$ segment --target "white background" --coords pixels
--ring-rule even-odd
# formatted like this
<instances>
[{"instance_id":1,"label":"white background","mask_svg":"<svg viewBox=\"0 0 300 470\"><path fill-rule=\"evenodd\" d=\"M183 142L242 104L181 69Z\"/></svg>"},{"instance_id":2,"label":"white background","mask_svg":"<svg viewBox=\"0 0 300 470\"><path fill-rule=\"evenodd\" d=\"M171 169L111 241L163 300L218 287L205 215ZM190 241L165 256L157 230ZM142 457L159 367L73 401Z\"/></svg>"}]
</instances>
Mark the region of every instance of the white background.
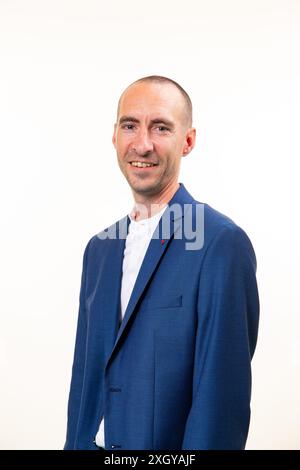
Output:
<instances>
[{"instance_id":1,"label":"white background","mask_svg":"<svg viewBox=\"0 0 300 470\"><path fill-rule=\"evenodd\" d=\"M119 170L111 140L118 98L125 87L136 79L149 74L165 75L179 82L191 96L194 107L194 124L197 129L197 143L192 153L183 160L180 179L197 200L206 202L235 220L250 236L256 251L261 304L261 317L258 344L253 362L252 416L247 449L300 449L300 307L299 200L300 0L139 0L106 2L93 0L0 0L0 42L1 270L0 364L1 368L0 445L1 449L62 449L65 438L67 405L76 325L83 250L89 238L127 213L132 204L131 193Z\"/></svg>"}]
</instances>

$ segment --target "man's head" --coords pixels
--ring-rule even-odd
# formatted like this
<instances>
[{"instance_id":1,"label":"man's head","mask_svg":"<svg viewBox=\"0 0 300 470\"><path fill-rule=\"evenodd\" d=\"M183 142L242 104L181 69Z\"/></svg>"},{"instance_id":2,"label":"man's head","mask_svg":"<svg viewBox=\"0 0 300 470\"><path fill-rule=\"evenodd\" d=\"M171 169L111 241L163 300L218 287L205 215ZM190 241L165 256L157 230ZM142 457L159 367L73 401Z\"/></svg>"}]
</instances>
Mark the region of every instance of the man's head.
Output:
<instances>
[{"instance_id":1,"label":"man's head","mask_svg":"<svg viewBox=\"0 0 300 470\"><path fill-rule=\"evenodd\" d=\"M189 97L179 84L165 77L151 76L140 79L129 85L121 95L118 106L117 121L114 127L113 142L117 152L118 161L120 168L127 180L135 196L139 195L144 198L152 198L160 194L167 188L177 187L181 157L186 155L194 148L196 131L192 127L192 105ZM144 168L145 164L151 165Z\"/></svg>"}]
</instances>

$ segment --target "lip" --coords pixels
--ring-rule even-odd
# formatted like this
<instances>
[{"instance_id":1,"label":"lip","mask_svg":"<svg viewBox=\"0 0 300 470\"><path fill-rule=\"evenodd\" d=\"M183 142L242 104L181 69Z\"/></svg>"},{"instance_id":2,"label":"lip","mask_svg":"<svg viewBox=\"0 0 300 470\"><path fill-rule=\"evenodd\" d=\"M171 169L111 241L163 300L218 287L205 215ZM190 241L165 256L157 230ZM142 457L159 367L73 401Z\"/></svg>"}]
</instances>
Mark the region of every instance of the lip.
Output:
<instances>
[{"instance_id":1,"label":"lip","mask_svg":"<svg viewBox=\"0 0 300 470\"><path fill-rule=\"evenodd\" d=\"M152 164L156 166L157 164L157 163L152 161L146 160L145 161L139 160L132 160L128 162L130 164L134 162L144 163L148 164L148 163Z\"/></svg>"}]
</instances>

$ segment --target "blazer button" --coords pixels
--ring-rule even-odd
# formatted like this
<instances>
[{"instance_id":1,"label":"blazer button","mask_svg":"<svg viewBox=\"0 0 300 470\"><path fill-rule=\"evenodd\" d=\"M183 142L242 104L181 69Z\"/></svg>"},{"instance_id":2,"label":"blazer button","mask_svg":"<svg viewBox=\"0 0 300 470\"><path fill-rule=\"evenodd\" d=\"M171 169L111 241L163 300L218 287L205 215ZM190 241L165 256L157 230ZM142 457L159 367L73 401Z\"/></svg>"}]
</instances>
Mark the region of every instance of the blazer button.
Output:
<instances>
[{"instance_id":1,"label":"blazer button","mask_svg":"<svg viewBox=\"0 0 300 470\"><path fill-rule=\"evenodd\" d=\"M111 448L114 449L118 448L122 448L122 446L117 444L118 445L111 445Z\"/></svg>"}]
</instances>

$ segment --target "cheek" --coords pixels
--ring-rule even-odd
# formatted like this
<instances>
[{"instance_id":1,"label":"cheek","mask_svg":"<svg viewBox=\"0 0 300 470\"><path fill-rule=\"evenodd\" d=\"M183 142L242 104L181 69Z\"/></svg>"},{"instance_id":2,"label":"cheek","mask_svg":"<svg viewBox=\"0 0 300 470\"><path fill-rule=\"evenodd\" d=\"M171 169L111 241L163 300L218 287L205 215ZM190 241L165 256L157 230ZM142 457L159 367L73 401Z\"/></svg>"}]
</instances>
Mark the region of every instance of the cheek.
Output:
<instances>
[{"instance_id":1,"label":"cheek","mask_svg":"<svg viewBox=\"0 0 300 470\"><path fill-rule=\"evenodd\" d=\"M154 150L156 153L165 159L168 159L169 157L173 152L174 146L173 148L172 142L168 141L160 140L153 141Z\"/></svg>"},{"instance_id":2,"label":"cheek","mask_svg":"<svg viewBox=\"0 0 300 470\"><path fill-rule=\"evenodd\" d=\"M122 158L127 154L129 145L124 139L119 139L116 146L117 155L118 153L119 158Z\"/></svg>"}]
</instances>

